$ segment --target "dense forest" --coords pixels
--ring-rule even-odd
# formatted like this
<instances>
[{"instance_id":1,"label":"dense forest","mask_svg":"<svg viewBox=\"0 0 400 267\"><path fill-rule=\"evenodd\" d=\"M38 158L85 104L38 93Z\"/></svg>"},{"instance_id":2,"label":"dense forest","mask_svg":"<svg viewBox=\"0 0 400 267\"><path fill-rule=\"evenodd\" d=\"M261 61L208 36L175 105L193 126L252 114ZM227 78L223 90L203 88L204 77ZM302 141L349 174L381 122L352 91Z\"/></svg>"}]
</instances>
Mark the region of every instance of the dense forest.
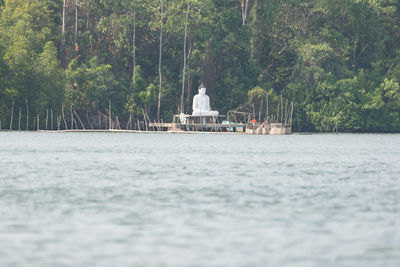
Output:
<instances>
[{"instance_id":1,"label":"dense forest","mask_svg":"<svg viewBox=\"0 0 400 267\"><path fill-rule=\"evenodd\" d=\"M247 103L260 103L268 94L272 105L282 96L294 101L293 125L295 131L331 131L337 124L340 131L387 132L400 132L400 1L396 0L118 0L0 0L0 119L3 129L8 128L12 119L13 128L32 129L40 116L40 126L50 112L63 128L68 128L70 115L79 114L83 124L98 128L97 114L109 114L125 123L130 115L140 120L145 116L156 121L171 121L173 113L191 112L191 101L200 83L206 84L212 108L223 114ZM65 115L61 123L61 113Z\"/></svg>"}]
</instances>

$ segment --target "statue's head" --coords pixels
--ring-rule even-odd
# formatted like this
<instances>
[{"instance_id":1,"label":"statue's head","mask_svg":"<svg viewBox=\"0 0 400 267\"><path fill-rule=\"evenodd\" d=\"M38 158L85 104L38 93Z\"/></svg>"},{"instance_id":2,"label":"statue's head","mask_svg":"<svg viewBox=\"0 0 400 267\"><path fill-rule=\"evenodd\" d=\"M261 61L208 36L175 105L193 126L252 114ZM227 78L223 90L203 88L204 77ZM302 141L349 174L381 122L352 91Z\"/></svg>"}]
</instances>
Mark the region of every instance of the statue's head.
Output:
<instances>
[{"instance_id":1,"label":"statue's head","mask_svg":"<svg viewBox=\"0 0 400 267\"><path fill-rule=\"evenodd\" d=\"M206 88L202 83L199 88L199 93L202 97L203 96L206 94Z\"/></svg>"}]
</instances>

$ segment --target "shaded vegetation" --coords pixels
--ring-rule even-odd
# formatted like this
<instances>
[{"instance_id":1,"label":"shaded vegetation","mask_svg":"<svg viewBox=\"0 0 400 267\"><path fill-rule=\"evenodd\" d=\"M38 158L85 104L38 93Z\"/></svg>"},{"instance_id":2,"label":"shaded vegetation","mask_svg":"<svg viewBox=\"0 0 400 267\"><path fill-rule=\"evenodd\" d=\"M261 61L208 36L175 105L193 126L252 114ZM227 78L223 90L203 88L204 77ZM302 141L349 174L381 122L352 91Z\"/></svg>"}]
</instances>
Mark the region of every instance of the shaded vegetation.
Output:
<instances>
[{"instance_id":1,"label":"shaded vegetation","mask_svg":"<svg viewBox=\"0 0 400 267\"><path fill-rule=\"evenodd\" d=\"M338 125L340 131L360 131L399 132L400 126L400 2L396 0L268 0L86 0L0 0L0 119L3 129L9 127L13 102L15 118L21 108L22 122L28 118L31 127L37 114L43 118L50 109L56 117L61 116L63 105L66 113L73 109L89 118L100 113L107 114L111 100L113 116L127 122L129 114L141 120L145 113L153 120L159 118L169 122L174 114L180 112L181 95L184 91L183 111L191 113L191 101L201 81L207 86L213 108L224 114L248 101L257 106L265 105L265 96L269 94L271 102L281 97L295 100L293 122L295 131L330 131ZM16 129L18 121L14 119L13 124ZM21 129L27 128L24 122Z\"/></svg>"}]
</instances>

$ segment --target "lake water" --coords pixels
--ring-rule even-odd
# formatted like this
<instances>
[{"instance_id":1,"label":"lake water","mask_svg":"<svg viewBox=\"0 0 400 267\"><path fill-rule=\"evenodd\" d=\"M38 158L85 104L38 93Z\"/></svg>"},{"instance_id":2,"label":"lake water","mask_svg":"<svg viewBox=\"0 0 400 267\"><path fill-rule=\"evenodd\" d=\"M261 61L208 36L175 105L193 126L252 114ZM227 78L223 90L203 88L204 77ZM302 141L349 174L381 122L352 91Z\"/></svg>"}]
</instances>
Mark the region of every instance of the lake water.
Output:
<instances>
[{"instance_id":1,"label":"lake water","mask_svg":"<svg viewBox=\"0 0 400 267\"><path fill-rule=\"evenodd\" d=\"M400 135L346 134L267 136L197 134L193 135L160 134L96 133L36 133L0 132L0 266L265 266L400 266Z\"/></svg>"}]
</instances>

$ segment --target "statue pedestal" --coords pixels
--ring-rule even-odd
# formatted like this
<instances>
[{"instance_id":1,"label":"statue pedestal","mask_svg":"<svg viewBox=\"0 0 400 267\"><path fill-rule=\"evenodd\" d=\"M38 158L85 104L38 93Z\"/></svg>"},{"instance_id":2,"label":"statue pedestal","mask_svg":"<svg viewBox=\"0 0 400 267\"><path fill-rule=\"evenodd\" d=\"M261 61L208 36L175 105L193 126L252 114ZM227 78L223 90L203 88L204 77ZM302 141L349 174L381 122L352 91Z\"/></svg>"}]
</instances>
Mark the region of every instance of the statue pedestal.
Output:
<instances>
[{"instance_id":1,"label":"statue pedestal","mask_svg":"<svg viewBox=\"0 0 400 267\"><path fill-rule=\"evenodd\" d=\"M194 110L192 116L218 116L219 114L219 112L217 111L213 111L209 110L211 111L199 110Z\"/></svg>"}]
</instances>

